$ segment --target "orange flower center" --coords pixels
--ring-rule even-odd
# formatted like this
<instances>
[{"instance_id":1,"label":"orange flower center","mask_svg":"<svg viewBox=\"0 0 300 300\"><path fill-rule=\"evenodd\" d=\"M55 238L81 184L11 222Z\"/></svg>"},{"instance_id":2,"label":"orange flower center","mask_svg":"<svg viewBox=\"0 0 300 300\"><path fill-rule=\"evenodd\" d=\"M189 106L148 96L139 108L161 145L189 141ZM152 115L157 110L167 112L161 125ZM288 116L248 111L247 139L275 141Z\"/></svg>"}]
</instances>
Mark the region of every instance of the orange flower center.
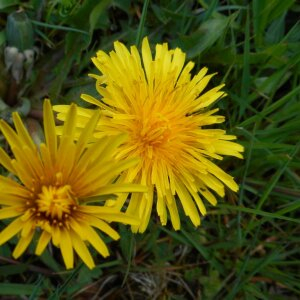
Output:
<instances>
[{"instance_id":1,"label":"orange flower center","mask_svg":"<svg viewBox=\"0 0 300 300\"><path fill-rule=\"evenodd\" d=\"M60 221L64 218L68 217L71 213L72 210L76 209L76 199L73 194L70 186L66 185L65 186L59 187L47 186L43 186L40 194L38 194L38 199L36 200L37 208L37 214L44 215L47 219Z\"/></svg>"},{"instance_id":2,"label":"orange flower center","mask_svg":"<svg viewBox=\"0 0 300 300\"><path fill-rule=\"evenodd\" d=\"M166 144L169 140L172 132L171 131L169 121L159 114L154 115L156 116L147 116L141 120L137 121L134 128L133 137L132 141L134 145L136 145L140 154L146 156L150 158L156 153L160 151Z\"/></svg>"}]
</instances>

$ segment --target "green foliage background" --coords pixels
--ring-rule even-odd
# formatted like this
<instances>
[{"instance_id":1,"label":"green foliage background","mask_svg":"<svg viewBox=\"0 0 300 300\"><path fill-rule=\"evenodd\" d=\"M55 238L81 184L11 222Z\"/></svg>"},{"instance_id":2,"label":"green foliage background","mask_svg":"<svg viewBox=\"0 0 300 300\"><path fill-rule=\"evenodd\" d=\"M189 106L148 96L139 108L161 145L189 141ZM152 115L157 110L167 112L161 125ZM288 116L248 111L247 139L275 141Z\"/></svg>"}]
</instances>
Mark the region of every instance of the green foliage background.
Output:
<instances>
[{"instance_id":1,"label":"green foliage background","mask_svg":"<svg viewBox=\"0 0 300 300\"><path fill-rule=\"evenodd\" d=\"M39 55L29 80L23 80L17 94L18 104L12 108L1 109L1 117L7 119L11 110L20 110L28 121L40 111L43 98L49 96L54 104L75 102L82 106L88 105L79 99L82 92L97 96L94 83L86 74L97 72L90 60L98 49L108 51L112 49L114 40L122 40L126 45L140 44L141 38L147 35L153 47L155 43L168 42L172 48L179 47L187 53L187 58L196 62L195 71L206 65L210 72L218 72L210 86L225 82L228 96L216 104L228 120L223 126L231 133L237 135L246 150L244 160L224 159L220 165L235 177L240 186L238 195L228 191L225 199L219 201L218 207L211 207L200 228L195 229L182 214L183 223L181 231L175 232L168 226L163 228L154 217L146 233L142 235L132 235L126 226L119 226L122 238L119 242L108 241L112 255L106 260L96 256L97 267L91 272L79 262L73 271L65 271L59 256L51 255L48 249L41 258L31 255L30 250L18 261L11 260L11 250L14 246L15 240L0 247L0 297L9 296L22 299L290 299L300 299L300 213L300 165L299 154L300 120L300 22L300 2L293 0L222 0L179 1L175 0L149 1L129 0L41 1L0 0L0 45L1 49L0 76L0 97L5 102L11 79L4 69L3 53L6 43L5 28L8 15L21 7L27 14L34 26L35 44L39 49Z\"/></svg>"}]
</instances>

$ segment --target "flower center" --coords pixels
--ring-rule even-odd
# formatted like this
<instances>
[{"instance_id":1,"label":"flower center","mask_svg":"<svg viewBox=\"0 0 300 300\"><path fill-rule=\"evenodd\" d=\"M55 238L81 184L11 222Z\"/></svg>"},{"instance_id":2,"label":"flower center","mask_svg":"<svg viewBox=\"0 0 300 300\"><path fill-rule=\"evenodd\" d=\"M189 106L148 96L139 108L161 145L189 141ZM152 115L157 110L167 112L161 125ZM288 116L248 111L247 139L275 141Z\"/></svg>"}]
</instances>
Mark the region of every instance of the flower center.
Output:
<instances>
[{"instance_id":1,"label":"flower center","mask_svg":"<svg viewBox=\"0 0 300 300\"><path fill-rule=\"evenodd\" d=\"M38 199L36 200L37 208L38 213L43 214L47 219L54 220L62 220L64 216L64 218L68 217L71 212L76 206L76 199L72 193L70 186L66 185L61 187L45 186L42 187L42 192L38 195Z\"/></svg>"},{"instance_id":2,"label":"flower center","mask_svg":"<svg viewBox=\"0 0 300 300\"><path fill-rule=\"evenodd\" d=\"M153 155L153 152L157 152L157 150L161 149L169 139L171 135L171 131L169 121L165 119L160 115L156 115L155 117L149 116L139 121L136 127L135 138L135 144L138 145L139 151L146 155L151 159Z\"/></svg>"}]
</instances>

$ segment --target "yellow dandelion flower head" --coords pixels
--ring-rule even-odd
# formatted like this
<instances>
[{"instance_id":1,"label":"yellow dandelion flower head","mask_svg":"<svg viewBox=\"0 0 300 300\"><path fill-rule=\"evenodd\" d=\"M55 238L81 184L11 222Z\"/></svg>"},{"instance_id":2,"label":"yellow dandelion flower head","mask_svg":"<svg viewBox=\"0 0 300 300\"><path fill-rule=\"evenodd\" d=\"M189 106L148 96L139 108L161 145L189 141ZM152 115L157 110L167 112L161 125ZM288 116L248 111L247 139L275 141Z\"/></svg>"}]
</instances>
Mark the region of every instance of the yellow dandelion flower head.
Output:
<instances>
[{"instance_id":1,"label":"yellow dandelion flower head","mask_svg":"<svg viewBox=\"0 0 300 300\"><path fill-rule=\"evenodd\" d=\"M96 79L96 89L102 97L100 101L88 95L82 95L83 99L101 108L103 116L98 123L96 137L128 133L129 139L121 145L117 158L126 159L138 155L141 159L140 163L124 172L120 179L143 184L148 186L148 192L144 194L132 194L127 209L129 213L137 214L141 219L141 224L131 226L134 232L142 232L147 228L154 200L156 204L157 212L163 225L167 224L168 214L175 230L180 229L180 219L178 211L178 198L186 214L195 226L200 225L200 214L205 215L206 209L203 203L203 198L213 205L217 202L215 193L223 198L225 185L234 191L238 191L238 186L233 179L211 160L222 160L222 155L229 155L242 158L243 147L231 141L237 138L228 134L223 130L208 127L224 121L224 117L214 114L219 110L207 108L226 94L221 90L224 85L222 84L210 90L203 92L214 74L207 75L207 68L202 69L194 76L190 75L194 65L193 61L185 64L186 55L179 49L169 50L166 43L156 45L155 57L152 56L147 37L142 42L141 55L135 45L128 49L121 42L115 42L113 51L108 54L102 51L97 52L97 56L91 59L102 75L90 75ZM93 110L82 109L79 113L82 117L79 126L84 126ZM121 195L116 202L109 201L106 205L115 205L120 208L126 201L126 195ZM59 118L64 120L66 107L60 106L55 108L59 113Z\"/></svg>"},{"instance_id":2,"label":"yellow dandelion flower head","mask_svg":"<svg viewBox=\"0 0 300 300\"><path fill-rule=\"evenodd\" d=\"M38 238L35 253L41 255L50 241L60 249L66 268L72 268L74 263L74 250L89 268L94 268L94 262L85 242L91 245L104 257L109 255L109 250L97 231L102 231L114 239L119 239L119 234L107 223L113 221L134 225L140 224L138 218L130 216L110 207L101 206L101 196L125 192L143 192L147 188L134 184L116 183L115 180L119 173L138 164L138 159L134 158L120 161L115 158L118 145L125 142L124 135L97 140L93 145L89 145L96 125L99 118L99 111L96 110L75 141L77 110L76 104L72 104L67 114L62 133L59 140L56 135L54 119L50 101L46 100L44 104L44 124L45 142L37 146L33 141L17 113L13 114L15 130L10 127L5 121L0 120L0 129L8 142L14 157L13 159L0 147L0 163L13 175L9 177L0 176L0 219L14 218L0 234L0 246L18 233L19 239L12 256L17 259L27 248L35 236ZM96 205L87 205L92 203Z\"/></svg>"}]
</instances>

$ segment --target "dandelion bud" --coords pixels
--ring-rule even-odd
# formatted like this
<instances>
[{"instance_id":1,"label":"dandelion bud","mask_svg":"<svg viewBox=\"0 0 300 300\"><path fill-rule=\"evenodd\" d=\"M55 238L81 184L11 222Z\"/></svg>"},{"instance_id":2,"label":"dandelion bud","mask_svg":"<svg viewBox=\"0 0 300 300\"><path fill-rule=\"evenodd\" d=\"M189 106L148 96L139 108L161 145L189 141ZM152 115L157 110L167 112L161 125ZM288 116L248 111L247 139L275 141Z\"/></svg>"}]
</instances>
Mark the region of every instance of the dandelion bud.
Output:
<instances>
[{"instance_id":1,"label":"dandelion bud","mask_svg":"<svg viewBox=\"0 0 300 300\"><path fill-rule=\"evenodd\" d=\"M8 46L12 47L16 47L18 50L22 52L27 49L32 49L34 45L33 28L31 22L24 11L18 11L9 15L7 19L6 31L6 35Z\"/></svg>"},{"instance_id":2,"label":"dandelion bud","mask_svg":"<svg viewBox=\"0 0 300 300\"><path fill-rule=\"evenodd\" d=\"M12 47L8 46L5 49L4 53L4 57L6 69L7 72L10 69L14 62L18 53L18 49L16 47Z\"/></svg>"},{"instance_id":3,"label":"dandelion bud","mask_svg":"<svg viewBox=\"0 0 300 300\"><path fill-rule=\"evenodd\" d=\"M18 53L15 58L15 60L12 66L12 75L13 77L16 81L19 84L23 77L23 65L25 58L24 54L22 53Z\"/></svg>"},{"instance_id":4,"label":"dandelion bud","mask_svg":"<svg viewBox=\"0 0 300 300\"><path fill-rule=\"evenodd\" d=\"M30 49L27 49L23 52L25 56L25 65L28 65L33 63L34 59L34 50Z\"/></svg>"},{"instance_id":5,"label":"dandelion bud","mask_svg":"<svg viewBox=\"0 0 300 300\"><path fill-rule=\"evenodd\" d=\"M27 80L30 76L32 71L32 69L34 62L34 50L32 49L27 49L23 52L25 57L24 67L26 71L26 78Z\"/></svg>"},{"instance_id":6,"label":"dandelion bud","mask_svg":"<svg viewBox=\"0 0 300 300\"><path fill-rule=\"evenodd\" d=\"M8 45L5 50L5 63L7 72L11 68L11 73L13 77L16 81L19 84L23 77L25 70L26 74L26 79L28 79L31 75L34 62L34 55L36 51L34 45L34 34L32 24L30 20L24 11L20 10L9 15L7 19L6 30L6 36Z\"/></svg>"}]
</instances>

